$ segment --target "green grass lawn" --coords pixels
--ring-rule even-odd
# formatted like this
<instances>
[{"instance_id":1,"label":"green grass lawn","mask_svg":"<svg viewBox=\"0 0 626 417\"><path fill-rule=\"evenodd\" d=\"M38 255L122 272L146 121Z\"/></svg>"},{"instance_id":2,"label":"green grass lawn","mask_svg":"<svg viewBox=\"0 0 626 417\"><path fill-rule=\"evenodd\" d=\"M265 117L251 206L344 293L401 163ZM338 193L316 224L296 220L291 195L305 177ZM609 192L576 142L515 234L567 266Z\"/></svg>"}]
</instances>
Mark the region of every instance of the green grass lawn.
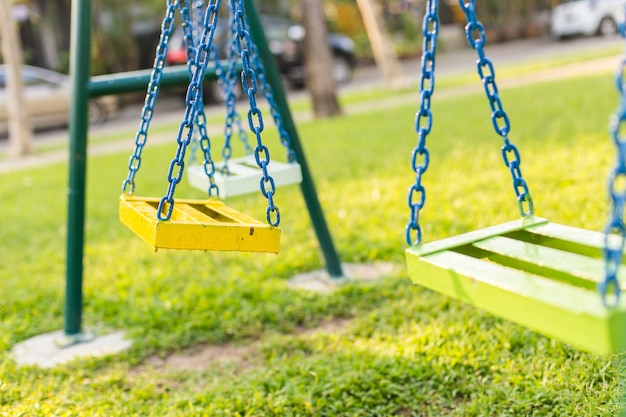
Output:
<instances>
[{"instance_id":1,"label":"green grass lawn","mask_svg":"<svg viewBox=\"0 0 626 417\"><path fill-rule=\"evenodd\" d=\"M332 294L322 295L287 288L286 281L295 274L322 267L318 246L297 185L279 189L275 200L281 211L282 242L280 255L162 251L156 254L117 221L117 202L130 151L89 159L85 262L85 326L101 332L123 328L134 343L128 352L107 358L79 360L53 369L19 368L8 354L12 345L30 337L62 328L65 267L67 164L59 164L3 175L0 183L2 260L0 277L0 416L590 416L616 416L621 404L622 357L591 355L411 284L404 266L404 226L409 218L406 191L414 179L409 162L416 138L413 126L416 104L301 125L299 129L323 208L343 262L390 262L398 268L373 285L347 285ZM537 214L554 222L601 231L607 214L606 176L616 155L607 133L608 116L618 104L611 77L605 75L550 82L500 92L513 124L511 139L522 151L522 171L531 188ZM421 219L426 242L517 218L518 212L509 174L500 157L501 138L494 134L485 97L478 94L433 101L435 127L428 140L432 163L424 178L428 196ZM146 147L136 194L161 196L166 190L165 172L175 148L171 146ZM214 345L226 353L220 361L207 359L191 368L169 364L170 355L191 355ZM259 193L229 200L229 205L258 218L264 218L265 201ZM202 193L181 182L177 197L202 197ZM267 131L266 139L276 149L275 131Z\"/></svg>"}]
</instances>

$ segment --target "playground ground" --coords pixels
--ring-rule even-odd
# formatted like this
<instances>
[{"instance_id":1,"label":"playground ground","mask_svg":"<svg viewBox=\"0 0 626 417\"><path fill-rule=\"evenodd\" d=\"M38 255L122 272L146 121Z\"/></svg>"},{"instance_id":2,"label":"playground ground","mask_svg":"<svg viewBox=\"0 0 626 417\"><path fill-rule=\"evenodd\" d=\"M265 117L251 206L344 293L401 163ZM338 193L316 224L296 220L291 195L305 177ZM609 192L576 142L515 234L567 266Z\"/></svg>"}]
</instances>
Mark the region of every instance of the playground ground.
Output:
<instances>
[{"instance_id":1,"label":"playground ground","mask_svg":"<svg viewBox=\"0 0 626 417\"><path fill-rule=\"evenodd\" d=\"M119 185L130 150L128 132L91 135L90 146L85 297L85 325L101 333L123 328L134 344L128 352L103 359L84 359L52 369L18 368L9 352L13 343L61 328L63 292L67 151L63 142L43 144L34 157L0 162L3 215L0 236L6 244L0 275L0 412L5 415L156 416L222 415L409 416L615 416L621 405L623 357L591 355L408 283L403 256L403 227L407 220L406 191L412 179L406 162L415 143L412 121L418 99L413 87L393 93L377 89L358 91L342 97L346 116L332 120L311 122L306 102L293 105L319 193L343 261L353 263L386 263L394 266L375 283L343 286L329 295L292 290L285 284L294 274L322 267L317 245L296 186L281 189L284 228L280 255L162 252L155 254L117 223L116 212ZM523 167L542 216L558 222L600 231L607 205L599 195L614 154L606 132L607 119L618 103L610 75L617 59L614 51L595 51L583 57L566 56L498 69L501 91L514 125L513 142L523 144ZM434 106L436 125L430 143L432 154L424 228L429 240L508 220L517 213L510 185L475 73L441 77ZM142 191L158 194L163 190L163 168L173 152L166 144L176 123L162 124L150 139L154 149L146 150ZM233 205L254 214L265 211L258 195L233 199ZM268 141L276 146L275 132L269 131Z\"/></svg>"}]
</instances>

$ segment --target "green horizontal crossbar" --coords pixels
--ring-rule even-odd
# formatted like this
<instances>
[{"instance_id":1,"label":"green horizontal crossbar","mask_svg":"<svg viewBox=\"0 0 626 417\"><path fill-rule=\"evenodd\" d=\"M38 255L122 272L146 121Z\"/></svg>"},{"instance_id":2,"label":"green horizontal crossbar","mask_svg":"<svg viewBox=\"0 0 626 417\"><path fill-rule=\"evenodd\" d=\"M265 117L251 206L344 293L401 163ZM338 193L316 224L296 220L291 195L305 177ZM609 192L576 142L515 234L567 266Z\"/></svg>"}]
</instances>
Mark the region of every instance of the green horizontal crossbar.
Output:
<instances>
[{"instance_id":1,"label":"green horizontal crossbar","mask_svg":"<svg viewBox=\"0 0 626 417\"><path fill-rule=\"evenodd\" d=\"M626 351L626 299L622 298L618 306L607 309L595 288L595 283L602 279L603 265L600 259L576 251L570 252L512 238L509 236L535 233L535 229L549 229L553 233L546 239L559 240L558 247L572 246L577 249L584 245L583 253L603 242L602 234L548 224L544 219L527 219L492 227L424 245L417 245L406 250L408 273L413 282L470 304L544 334L571 344L581 349L603 354Z\"/></svg>"},{"instance_id":2,"label":"green horizontal crossbar","mask_svg":"<svg viewBox=\"0 0 626 417\"><path fill-rule=\"evenodd\" d=\"M152 69L141 70L96 76L91 78L88 85L88 96L95 97L113 94L125 93L141 91L145 91L150 80ZM164 68L159 86L162 88L167 87L189 85L189 71L186 65L178 65ZM213 80L217 79L215 64L206 67L204 80ZM241 71L242 66L239 62L235 67L235 71Z\"/></svg>"}]
</instances>

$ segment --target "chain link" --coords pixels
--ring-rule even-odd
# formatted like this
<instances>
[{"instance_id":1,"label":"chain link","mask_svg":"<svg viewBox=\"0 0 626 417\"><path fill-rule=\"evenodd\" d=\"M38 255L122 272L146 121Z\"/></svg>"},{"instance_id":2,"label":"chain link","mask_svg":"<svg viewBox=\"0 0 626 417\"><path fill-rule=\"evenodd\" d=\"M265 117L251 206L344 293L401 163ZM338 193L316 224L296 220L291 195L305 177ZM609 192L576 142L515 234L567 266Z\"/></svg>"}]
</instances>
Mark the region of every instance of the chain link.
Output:
<instances>
[{"instance_id":1,"label":"chain link","mask_svg":"<svg viewBox=\"0 0 626 417\"><path fill-rule=\"evenodd\" d=\"M611 203L611 208L608 222L605 228L605 244L603 253L605 261L605 278L598 286L603 302L607 306L618 304L620 293L620 288L617 276L621 262L626 239L626 226L624 222L624 209L626 205L626 151L626 138L621 135L626 119L626 87L624 77L626 70L626 53L620 61L615 73L615 81L619 96L619 103L617 111L611 115L609 126L610 136L617 149L616 164L609 176L609 195ZM612 291L614 295L612 303L608 301L608 294ZM625 37L623 22L619 27L621 35Z\"/></svg>"},{"instance_id":2,"label":"chain link","mask_svg":"<svg viewBox=\"0 0 626 417\"><path fill-rule=\"evenodd\" d=\"M135 177L141 165L141 155L148 138L148 131L154 111L154 107L158 95L169 42L174 26L174 15L178 6L178 0L167 0L167 6L166 13L161 26L161 33L156 52L152 70L142 111L141 117L140 126L136 134L134 151L130 158L128 166L129 171L127 178L123 181L122 192L131 195L135 189Z\"/></svg>"},{"instance_id":3,"label":"chain link","mask_svg":"<svg viewBox=\"0 0 626 417\"><path fill-rule=\"evenodd\" d=\"M185 164L184 160L187 147L192 139L194 121L198 121L199 126L206 125L203 109L201 104L202 84L210 56L210 51L218 18L218 13L221 0L209 0L204 17L202 34L194 56L196 64L193 69L193 73L188 87L185 101L186 105L184 116L177 133L177 151L169 166L168 175L169 186L166 193L160 200L157 212L158 219L162 221L169 220L173 211L175 190L177 185L182 179ZM206 160L210 145L207 137L201 139L201 146L205 155L205 170L212 161ZM202 127L200 127L202 136Z\"/></svg>"},{"instance_id":4,"label":"chain link","mask_svg":"<svg viewBox=\"0 0 626 417\"><path fill-rule=\"evenodd\" d=\"M264 126L262 114L256 102L256 94L258 90L256 71L252 68L250 60L252 40L249 31L248 32L243 0L230 0L231 8L231 13L234 13L237 24L237 32L236 43L237 49L241 57L243 69L241 73L241 80L242 86L247 94L249 103L248 118L249 127L256 137L257 144L254 150L254 154L257 165L262 171L262 176L260 180L260 186L261 192L268 202L268 206L266 210L266 217L267 221L270 225L275 227L279 225L280 221L280 212L273 199L276 189L274 181L268 172L268 165L270 161L269 149L263 144L261 136Z\"/></svg>"},{"instance_id":5,"label":"chain link","mask_svg":"<svg viewBox=\"0 0 626 417\"><path fill-rule=\"evenodd\" d=\"M459 0L459 4L466 17L467 23L465 30L467 39L470 46L477 51L478 56L477 65L477 70L483 84L489 103L492 112L491 117L494 129L498 135L502 137L504 144L501 151L505 165L509 168L513 181L513 186L521 215L525 217L532 216L534 209L533 201L527 184L522 175L520 154L516 146L509 141L510 122L507 114L504 109L499 95L495 77L495 71L492 61L486 57L484 49L486 42L486 35L482 23L477 20L475 9L476 0L465 1Z\"/></svg>"},{"instance_id":6,"label":"chain link","mask_svg":"<svg viewBox=\"0 0 626 417\"><path fill-rule=\"evenodd\" d=\"M419 214L425 203L426 197L425 188L422 184L422 176L427 171L430 159L426 144L426 139L432 128L433 118L430 107L435 85L435 63L437 40L439 31L438 0L428 0L422 26L423 41L422 50L420 87L420 107L415 118L415 128L418 138L418 142L412 153L411 166L416 175L415 182L409 189L408 198L408 204L410 208L410 219L405 228L407 244L419 244L422 239L422 230L419 224ZM411 238L414 233L415 239Z\"/></svg>"}]
</instances>

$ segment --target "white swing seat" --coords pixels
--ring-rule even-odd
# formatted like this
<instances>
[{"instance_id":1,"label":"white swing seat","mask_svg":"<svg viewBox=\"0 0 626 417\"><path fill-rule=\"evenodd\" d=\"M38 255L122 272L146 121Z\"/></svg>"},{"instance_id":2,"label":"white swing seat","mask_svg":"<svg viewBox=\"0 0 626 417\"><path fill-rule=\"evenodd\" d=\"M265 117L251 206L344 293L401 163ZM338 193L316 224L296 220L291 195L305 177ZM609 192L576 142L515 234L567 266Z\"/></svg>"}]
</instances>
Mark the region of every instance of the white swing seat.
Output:
<instances>
[{"instance_id":1,"label":"white swing seat","mask_svg":"<svg viewBox=\"0 0 626 417\"><path fill-rule=\"evenodd\" d=\"M215 182L219 189L220 198L225 198L245 194L252 193L259 190L262 173L260 168L258 167L254 156L247 156L245 157L233 159L228 161L229 175L225 175L219 172L219 168L224 164L220 162L216 163L216 171L214 175ZM268 166L268 173L274 180L276 187L294 184L299 184L302 180L302 175L300 166L297 162L285 163L272 160ZM185 175L188 179L189 183L192 187L203 191L207 191L209 187L209 179L204 170L203 165L194 165L187 168Z\"/></svg>"}]
</instances>

